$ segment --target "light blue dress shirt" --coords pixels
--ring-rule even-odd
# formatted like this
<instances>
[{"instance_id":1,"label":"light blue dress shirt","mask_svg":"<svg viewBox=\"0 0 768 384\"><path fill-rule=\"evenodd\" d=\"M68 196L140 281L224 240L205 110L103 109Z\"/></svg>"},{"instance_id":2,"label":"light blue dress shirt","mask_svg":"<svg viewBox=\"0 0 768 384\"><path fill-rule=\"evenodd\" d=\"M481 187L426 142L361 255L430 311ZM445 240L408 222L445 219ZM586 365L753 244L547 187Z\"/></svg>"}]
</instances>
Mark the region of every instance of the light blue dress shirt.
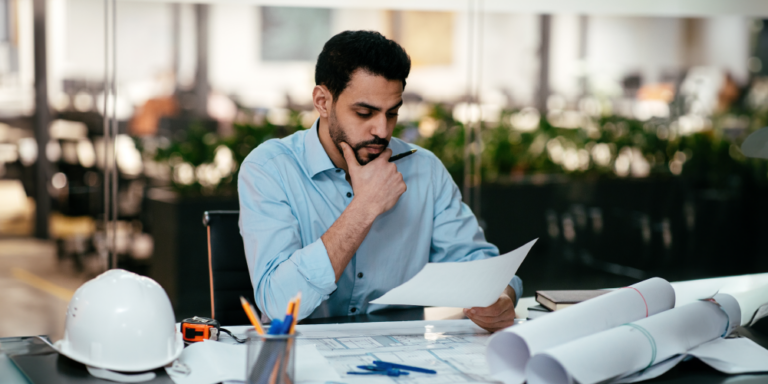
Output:
<instances>
[{"instance_id":1,"label":"light blue dress shirt","mask_svg":"<svg viewBox=\"0 0 768 384\"><path fill-rule=\"evenodd\" d=\"M301 290L302 294L300 318L356 315L390 307L368 303L413 277L429 262L456 262L483 259L500 255L497 247L485 241L484 234L471 210L462 202L459 190L440 160L431 152L395 138L391 139L389 146L395 155L418 147L417 153L395 162L408 188L393 208L376 218L368 234L345 269L338 282L321 237L337 219L354 197L350 183L345 180L345 171L335 167L319 141L317 120L312 128L281 139L270 140L260 145L247 156L240 168L238 183L240 206L240 228L257 305L269 318L283 318L288 301ZM516 275L509 284L515 289L517 301L523 292L522 282Z\"/></svg>"}]
</instances>

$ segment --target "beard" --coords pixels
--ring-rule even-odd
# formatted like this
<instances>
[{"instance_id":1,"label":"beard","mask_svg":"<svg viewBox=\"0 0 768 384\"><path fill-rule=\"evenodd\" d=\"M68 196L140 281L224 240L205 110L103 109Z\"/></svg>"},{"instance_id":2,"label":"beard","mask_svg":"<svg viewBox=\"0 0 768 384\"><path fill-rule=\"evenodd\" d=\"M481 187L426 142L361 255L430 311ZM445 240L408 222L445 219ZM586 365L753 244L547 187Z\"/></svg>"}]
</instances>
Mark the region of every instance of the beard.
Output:
<instances>
[{"instance_id":1,"label":"beard","mask_svg":"<svg viewBox=\"0 0 768 384\"><path fill-rule=\"evenodd\" d=\"M336 118L335 109L335 105L331 110L329 118L329 134L335 146L341 155L344 156L340 143L345 142L352 148L357 162L361 165L365 165L377 158L380 154L380 153L368 155L368 159L363 159L360 155L359 151L364 147L370 145L382 145L386 148L389 142L388 140L375 136L374 139L354 144L350 142L345 130L341 126Z\"/></svg>"}]
</instances>

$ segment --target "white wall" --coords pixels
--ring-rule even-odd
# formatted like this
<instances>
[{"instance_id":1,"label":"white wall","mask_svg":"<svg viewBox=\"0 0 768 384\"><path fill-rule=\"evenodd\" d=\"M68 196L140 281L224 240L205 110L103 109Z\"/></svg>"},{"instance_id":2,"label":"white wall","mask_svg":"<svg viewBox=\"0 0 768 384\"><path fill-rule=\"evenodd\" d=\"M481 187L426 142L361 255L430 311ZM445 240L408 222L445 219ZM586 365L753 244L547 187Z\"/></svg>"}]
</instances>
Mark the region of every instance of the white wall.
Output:
<instances>
[{"instance_id":1,"label":"white wall","mask_svg":"<svg viewBox=\"0 0 768 384\"><path fill-rule=\"evenodd\" d=\"M579 78L584 67L584 63L579 60L580 44L580 32L581 24L579 15L554 15L551 21L550 60L550 90L572 100L579 96L580 91L579 84Z\"/></svg>"},{"instance_id":2,"label":"white wall","mask_svg":"<svg viewBox=\"0 0 768 384\"><path fill-rule=\"evenodd\" d=\"M618 17L596 16L590 18L588 31L587 60L588 71L594 74L604 74L618 78L631 72L641 73L644 83L652 83L660 81L665 71L676 71L683 67L685 49L683 37L683 19L656 17Z\"/></svg>"},{"instance_id":3,"label":"white wall","mask_svg":"<svg viewBox=\"0 0 768 384\"><path fill-rule=\"evenodd\" d=\"M211 36L210 77L213 88L227 94L238 94L246 103L263 106L283 105L285 94L289 94L295 101L309 103L314 82L314 62L286 62L282 63L264 62L259 61L260 20L258 7L235 4L219 4L211 7L210 30ZM485 17L482 84L484 90L508 89L520 103L531 102L534 93L537 65L538 34L529 32L536 29L538 24L536 16L526 15L490 14ZM467 70L467 21L464 15L458 14L455 19L454 32L454 57L452 65L414 67L408 80L408 91L418 93L431 100L450 100L459 97L466 92ZM386 33L384 11L343 9L334 11L332 33L353 29L379 30Z\"/></svg>"},{"instance_id":4,"label":"white wall","mask_svg":"<svg viewBox=\"0 0 768 384\"><path fill-rule=\"evenodd\" d=\"M227 4L211 5L209 24L210 29L209 58L209 78L213 89L226 94L237 94L247 105L268 107L284 106L286 93L301 103L311 99L311 92L313 85L313 62L261 62L260 57L260 19L259 8L251 5Z\"/></svg>"},{"instance_id":5,"label":"white wall","mask_svg":"<svg viewBox=\"0 0 768 384\"><path fill-rule=\"evenodd\" d=\"M169 4L145 2L117 2L117 38L118 82L125 82L142 80L157 73L170 70L172 56L171 45L171 16ZM100 0L67 0L66 17L66 53L63 73L67 76L99 80L103 79L104 61L104 2Z\"/></svg>"},{"instance_id":6,"label":"white wall","mask_svg":"<svg viewBox=\"0 0 768 384\"><path fill-rule=\"evenodd\" d=\"M748 81L749 75L747 63L749 56L749 19L742 16L721 16L702 20L703 26L701 43L702 55L699 65L713 66L731 73L737 82L744 84Z\"/></svg>"}]
</instances>

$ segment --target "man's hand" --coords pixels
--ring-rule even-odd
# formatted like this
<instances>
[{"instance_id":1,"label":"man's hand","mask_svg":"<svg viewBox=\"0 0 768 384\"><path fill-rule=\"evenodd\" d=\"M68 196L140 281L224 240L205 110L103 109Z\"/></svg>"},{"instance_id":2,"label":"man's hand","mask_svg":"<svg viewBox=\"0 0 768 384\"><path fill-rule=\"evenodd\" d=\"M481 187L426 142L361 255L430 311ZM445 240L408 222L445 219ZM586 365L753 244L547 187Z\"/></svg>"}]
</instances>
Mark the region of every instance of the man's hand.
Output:
<instances>
[{"instance_id":1,"label":"man's hand","mask_svg":"<svg viewBox=\"0 0 768 384\"><path fill-rule=\"evenodd\" d=\"M364 166L359 165L351 147L342 141L341 145L348 168L350 180L356 199L360 201L363 207L373 208L373 213L377 216L391 209L397 202L400 196L405 192L407 188L402 175L395 164L387 162L392 153L391 149L386 149L375 159Z\"/></svg>"},{"instance_id":2,"label":"man's hand","mask_svg":"<svg viewBox=\"0 0 768 384\"><path fill-rule=\"evenodd\" d=\"M475 323L482 328L490 332L494 332L510 326L514 324L515 316L514 300L515 294L514 289L508 286L495 303L487 307L476 307L468 309L464 309L464 314Z\"/></svg>"}]
</instances>

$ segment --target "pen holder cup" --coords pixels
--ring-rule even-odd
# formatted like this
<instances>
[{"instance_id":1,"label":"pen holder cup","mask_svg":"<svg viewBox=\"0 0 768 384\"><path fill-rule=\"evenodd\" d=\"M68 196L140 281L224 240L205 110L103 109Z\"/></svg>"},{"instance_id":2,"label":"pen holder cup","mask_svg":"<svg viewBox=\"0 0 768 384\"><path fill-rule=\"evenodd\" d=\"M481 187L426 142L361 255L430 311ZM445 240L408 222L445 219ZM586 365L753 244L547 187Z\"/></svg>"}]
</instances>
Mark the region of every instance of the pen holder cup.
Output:
<instances>
[{"instance_id":1,"label":"pen holder cup","mask_svg":"<svg viewBox=\"0 0 768 384\"><path fill-rule=\"evenodd\" d=\"M247 332L247 343L246 378L248 384L292 384L294 380L295 365L296 335L261 335L252 329Z\"/></svg>"}]
</instances>

